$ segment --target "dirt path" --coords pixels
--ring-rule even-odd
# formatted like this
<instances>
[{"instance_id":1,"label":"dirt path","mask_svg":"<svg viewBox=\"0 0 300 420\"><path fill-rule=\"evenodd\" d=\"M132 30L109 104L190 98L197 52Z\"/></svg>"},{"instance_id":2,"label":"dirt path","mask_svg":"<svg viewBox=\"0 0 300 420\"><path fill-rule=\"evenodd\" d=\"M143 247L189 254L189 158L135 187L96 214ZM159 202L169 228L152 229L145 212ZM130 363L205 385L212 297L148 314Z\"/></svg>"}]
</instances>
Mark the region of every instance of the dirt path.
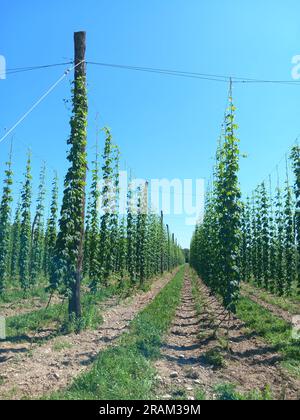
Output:
<instances>
[{"instance_id":1,"label":"dirt path","mask_svg":"<svg viewBox=\"0 0 300 420\"><path fill-rule=\"evenodd\" d=\"M148 292L141 293L133 297L128 298L120 304L109 308L102 314L104 321L96 331L85 331L78 335L73 334L53 339L41 346L35 348L30 352L25 353L21 348L15 348L11 342L11 349L7 348L3 352L18 351L18 357L0 363L0 399L19 399L23 397L35 398L55 391L67 386L81 373L87 370L95 360L99 352L110 345L114 344L119 336L127 331L129 324L136 315L152 301L159 292L173 277L175 271L154 282ZM113 298L108 304L113 305Z\"/></svg>"},{"instance_id":2,"label":"dirt path","mask_svg":"<svg viewBox=\"0 0 300 420\"><path fill-rule=\"evenodd\" d=\"M199 289L203 300L201 313L197 314L192 293L191 279L187 275L182 296L182 301L170 332L163 348L163 357L156 364L159 373L160 385L158 397L163 397L184 395L192 399L197 389L204 390L208 398L215 399L214 390L216 385L227 383L233 383L237 385L237 391L244 392L255 390L263 390L266 386L270 385L273 395L277 399L300 399L300 381L287 376L280 366L281 357L272 347L264 343L253 334L246 333L245 326L239 319L234 319L229 322L230 334L230 352L224 346L226 330L220 327L217 336L212 335L211 323L217 325L224 316L224 310L217 300L211 297L208 290L204 285L199 283ZM219 368L212 359L212 354L222 355L218 360L222 362Z\"/></svg>"},{"instance_id":3,"label":"dirt path","mask_svg":"<svg viewBox=\"0 0 300 420\"><path fill-rule=\"evenodd\" d=\"M285 320L286 322L291 323L294 315L288 311L283 309L276 305L265 301L258 296L259 292L254 289L249 290L248 288L243 288L242 291L242 295L249 298L250 299L256 303L269 311L276 316L281 318ZM298 313L296 308L297 308L296 304L293 304L295 313L296 313L300 314L300 304L299 307Z\"/></svg>"},{"instance_id":4,"label":"dirt path","mask_svg":"<svg viewBox=\"0 0 300 420\"><path fill-rule=\"evenodd\" d=\"M199 340L197 337L199 330L198 320L192 295L191 282L189 276L185 273L185 281L182 293L181 303L178 309L169 334L166 338L162 351L162 358L154 364L158 372L160 383L157 396L158 398L167 399L178 396L186 396L190 399L193 398L195 389L198 385L199 371L202 369L199 362Z\"/></svg>"}]
</instances>

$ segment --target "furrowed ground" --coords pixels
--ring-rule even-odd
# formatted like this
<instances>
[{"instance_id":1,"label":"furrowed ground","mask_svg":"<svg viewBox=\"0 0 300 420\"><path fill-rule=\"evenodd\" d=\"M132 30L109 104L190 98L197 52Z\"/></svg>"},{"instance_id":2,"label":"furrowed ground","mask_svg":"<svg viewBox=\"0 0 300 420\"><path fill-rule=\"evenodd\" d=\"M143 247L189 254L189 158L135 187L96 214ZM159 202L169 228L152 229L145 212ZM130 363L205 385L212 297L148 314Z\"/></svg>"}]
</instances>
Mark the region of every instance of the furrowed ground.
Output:
<instances>
[{"instance_id":1,"label":"furrowed ground","mask_svg":"<svg viewBox=\"0 0 300 420\"><path fill-rule=\"evenodd\" d=\"M243 286L243 292L237 310L237 316L229 315L220 302L201 281L193 270L187 267L179 270L178 275L168 274L150 284L148 291L140 291L129 297L112 295L115 290L108 291L96 302L92 302L97 314L92 315L93 320L80 335L58 328L62 320L54 324L60 310L66 311L65 303L53 301L46 314L44 308L8 318L8 342L1 343L0 358L0 399L38 398L65 399L208 399L281 399L295 400L300 398L300 357L299 344L291 338L291 304L296 312L297 301L277 298L248 284ZM43 296L29 298L45 305L50 299ZM40 327L37 333L37 319Z\"/></svg>"},{"instance_id":2,"label":"furrowed ground","mask_svg":"<svg viewBox=\"0 0 300 420\"><path fill-rule=\"evenodd\" d=\"M121 300L116 297L112 297L99 303L99 316L94 321L93 329L89 328L79 335L72 333L66 335L50 327L46 322L54 322L51 317L44 319L44 326L40 329L38 338L33 331L33 342L28 335L20 335L20 324L28 330L28 317L40 318L41 312L27 314L8 321L8 325L16 323L19 317L19 336L14 335L14 327L11 328L11 334L6 342L1 343L0 376L0 399L35 398L69 385L74 378L89 368L97 357L98 353L107 347L113 345L119 336L126 332L129 324L139 311L152 301L160 290L164 288L174 275L169 273L152 283L149 290ZM53 305L50 310L50 314L56 313L60 305ZM35 323L32 331L36 328Z\"/></svg>"},{"instance_id":3,"label":"furrowed ground","mask_svg":"<svg viewBox=\"0 0 300 420\"><path fill-rule=\"evenodd\" d=\"M249 298L258 304L271 312L275 315L283 319L289 323L291 323L294 316L300 314L300 297L295 297L293 298L276 296L264 290L260 289L249 283L242 284L242 295Z\"/></svg>"},{"instance_id":4,"label":"furrowed ground","mask_svg":"<svg viewBox=\"0 0 300 420\"><path fill-rule=\"evenodd\" d=\"M156 397L157 376L152 362L160 355L160 349L163 337L170 326L180 301L180 293L182 288L184 275L183 267L170 282L164 287L152 302L136 316L130 325L128 332L120 338L117 346L111 347L100 353L91 370L76 379L72 385L64 391L50 395L50 399L78 399L105 400L152 399Z\"/></svg>"},{"instance_id":5,"label":"furrowed ground","mask_svg":"<svg viewBox=\"0 0 300 420\"><path fill-rule=\"evenodd\" d=\"M169 333L162 348L162 356L155 364L160 382L158 397L168 399L194 398L199 399L300 399L300 381L299 368L300 364L299 345L291 340L291 326L281 319L277 318L264 308L245 298L241 300L238 310L238 318L232 316L228 321L224 321L225 310L216 298L212 297L209 291L193 272L189 271L186 277L182 295L182 299Z\"/></svg>"}]
</instances>

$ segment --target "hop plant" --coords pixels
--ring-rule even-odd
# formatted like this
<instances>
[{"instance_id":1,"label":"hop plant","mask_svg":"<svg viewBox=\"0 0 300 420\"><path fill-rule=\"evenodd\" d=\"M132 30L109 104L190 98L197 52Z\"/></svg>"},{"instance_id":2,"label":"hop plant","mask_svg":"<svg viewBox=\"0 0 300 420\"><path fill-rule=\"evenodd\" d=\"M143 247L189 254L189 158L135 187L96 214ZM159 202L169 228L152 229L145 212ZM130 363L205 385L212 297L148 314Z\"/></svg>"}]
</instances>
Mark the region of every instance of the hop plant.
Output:
<instances>
[{"instance_id":1,"label":"hop plant","mask_svg":"<svg viewBox=\"0 0 300 420\"><path fill-rule=\"evenodd\" d=\"M9 160L6 164L4 184L2 197L0 205L0 295L4 293L5 287L5 282L7 278L8 274L8 262L10 239L10 218L11 214L12 192L13 177L12 166L12 159L11 154Z\"/></svg>"},{"instance_id":2,"label":"hop plant","mask_svg":"<svg viewBox=\"0 0 300 420\"><path fill-rule=\"evenodd\" d=\"M25 179L21 196L22 199L21 204L21 214L20 237L20 250L19 267L20 279L21 285L24 291L28 290L30 286L30 266L31 244L31 213L32 191L31 161L31 154L29 151L26 168Z\"/></svg>"}]
</instances>

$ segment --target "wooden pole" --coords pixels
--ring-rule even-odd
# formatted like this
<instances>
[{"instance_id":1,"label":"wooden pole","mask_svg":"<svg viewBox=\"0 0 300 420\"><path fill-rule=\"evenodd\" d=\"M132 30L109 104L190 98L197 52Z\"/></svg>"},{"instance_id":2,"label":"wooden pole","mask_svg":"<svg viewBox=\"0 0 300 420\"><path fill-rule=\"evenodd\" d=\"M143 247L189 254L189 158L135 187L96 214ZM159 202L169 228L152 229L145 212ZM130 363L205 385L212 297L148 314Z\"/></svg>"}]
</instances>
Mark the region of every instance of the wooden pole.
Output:
<instances>
[{"instance_id":1,"label":"wooden pole","mask_svg":"<svg viewBox=\"0 0 300 420\"><path fill-rule=\"evenodd\" d=\"M82 196L81 226L81 228L77 264L76 279L70 300L69 305L69 314L75 313L76 319L80 319L82 314L81 307L81 285L83 265L84 233L85 207L85 191L83 191ZM81 32L74 33L74 61L76 66L74 72L74 81L75 85L74 96L78 91L76 88L83 80L86 84L86 65L85 61L86 45L86 32ZM86 181L86 172L85 170L82 181L84 186ZM75 96L75 104L77 102ZM85 145L83 151L85 153Z\"/></svg>"},{"instance_id":2,"label":"wooden pole","mask_svg":"<svg viewBox=\"0 0 300 420\"><path fill-rule=\"evenodd\" d=\"M80 31L82 32L75 32L74 35L74 63L76 66L74 72L75 72L74 76L76 82L79 78L86 77L86 64L85 60L86 48L86 32Z\"/></svg>"},{"instance_id":3,"label":"wooden pole","mask_svg":"<svg viewBox=\"0 0 300 420\"><path fill-rule=\"evenodd\" d=\"M171 254L170 250L171 252L170 245L170 231L168 223L167 226L167 239L168 245L167 243L168 248L167 255L168 253L167 262L167 270L170 271L171 269Z\"/></svg>"},{"instance_id":4,"label":"wooden pole","mask_svg":"<svg viewBox=\"0 0 300 420\"><path fill-rule=\"evenodd\" d=\"M175 239L175 235L173 232L172 237L172 248L173 250L172 257L171 266L173 270L175 264L174 263L174 251Z\"/></svg>"},{"instance_id":5,"label":"wooden pole","mask_svg":"<svg viewBox=\"0 0 300 420\"><path fill-rule=\"evenodd\" d=\"M164 270L164 215L162 210L161 212L161 248L160 253L161 251L160 269L161 274L163 274Z\"/></svg>"}]
</instances>

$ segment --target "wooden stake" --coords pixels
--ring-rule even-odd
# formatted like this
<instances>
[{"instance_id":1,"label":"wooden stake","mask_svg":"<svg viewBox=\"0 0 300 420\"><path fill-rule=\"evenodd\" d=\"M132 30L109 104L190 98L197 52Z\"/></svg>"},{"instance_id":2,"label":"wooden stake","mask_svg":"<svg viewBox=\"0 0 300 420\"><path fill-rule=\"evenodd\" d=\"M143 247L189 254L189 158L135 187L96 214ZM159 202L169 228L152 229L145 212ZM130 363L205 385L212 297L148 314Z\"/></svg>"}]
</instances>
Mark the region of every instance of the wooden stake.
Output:
<instances>
[{"instance_id":1,"label":"wooden stake","mask_svg":"<svg viewBox=\"0 0 300 420\"><path fill-rule=\"evenodd\" d=\"M81 295L80 297L83 263L84 231L85 209L85 192L82 196L82 212L81 217L82 219L77 263L76 280L69 302L69 314L75 313L76 319L80 319L82 314L81 307ZM74 61L76 66L74 72L75 87L78 81L82 80L86 80L86 65L85 61L86 45L86 32L75 32L74 35ZM82 181L83 181L85 185L86 180L86 172ZM75 93L76 95L76 88ZM76 97L75 102L76 104Z\"/></svg>"}]
</instances>

